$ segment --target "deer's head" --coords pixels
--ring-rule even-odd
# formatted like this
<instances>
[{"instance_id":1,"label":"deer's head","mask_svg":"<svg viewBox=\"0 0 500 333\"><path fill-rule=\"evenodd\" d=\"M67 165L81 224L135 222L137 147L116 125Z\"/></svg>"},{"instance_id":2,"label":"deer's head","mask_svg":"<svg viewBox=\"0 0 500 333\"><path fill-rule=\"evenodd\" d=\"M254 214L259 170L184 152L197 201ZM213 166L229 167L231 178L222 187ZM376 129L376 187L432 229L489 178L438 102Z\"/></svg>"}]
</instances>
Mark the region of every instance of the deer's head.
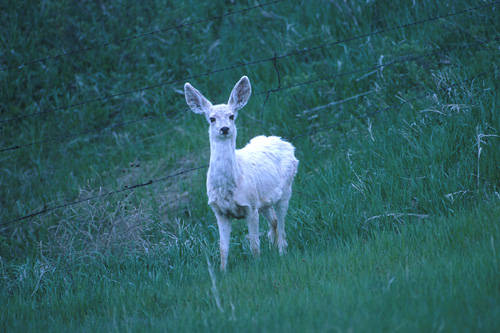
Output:
<instances>
[{"instance_id":1,"label":"deer's head","mask_svg":"<svg viewBox=\"0 0 500 333\"><path fill-rule=\"evenodd\" d=\"M239 110L245 106L248 101L251 94L251 85L248 77L243 76L235 85L231 93L227 104L222 104L214 105L189 83L185 83L184 88L186 101L193 112L200 114L204 114L210 126L209 133L211 139L222 140L236 137L236 129L234 121L236 120Z\"/></svg>"}]
</instances>

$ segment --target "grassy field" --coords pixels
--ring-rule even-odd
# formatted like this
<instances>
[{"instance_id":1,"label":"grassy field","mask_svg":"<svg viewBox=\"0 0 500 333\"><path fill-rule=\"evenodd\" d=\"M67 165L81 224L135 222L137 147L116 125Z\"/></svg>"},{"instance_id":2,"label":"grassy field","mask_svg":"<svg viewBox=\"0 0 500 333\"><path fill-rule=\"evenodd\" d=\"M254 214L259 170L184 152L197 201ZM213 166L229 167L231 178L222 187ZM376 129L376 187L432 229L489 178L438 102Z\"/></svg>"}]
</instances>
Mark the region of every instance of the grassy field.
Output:
<instances>
[{"instance_id":1,"label":"grassy field","mask_svg":"<svg viewBox=\"0 0 500 333\"><path fill-rule=\"evenodd\" d=\"M402 1L314 1L287 0L268 3L220 1L81 2L59 1L10 1L0 4L0 138L0 331L225 331L497 331L500 326L500 176L499 57L500 3L485 1ZM257 134L280 135L294 144L300 165L287 218L288 255L280 257L262 235L261 258L251 258L244 222L234 222L227 273L218 272L218 234L215 218L207 205L205 181L210 150L205 119L188 111L181 87L187 80L215 103L225 103L234 84L244 74L252 81L253 95L237 119L239 148ZM267 223L261 219L261 231L267 232Z\"/></svg>"}]
</instances>

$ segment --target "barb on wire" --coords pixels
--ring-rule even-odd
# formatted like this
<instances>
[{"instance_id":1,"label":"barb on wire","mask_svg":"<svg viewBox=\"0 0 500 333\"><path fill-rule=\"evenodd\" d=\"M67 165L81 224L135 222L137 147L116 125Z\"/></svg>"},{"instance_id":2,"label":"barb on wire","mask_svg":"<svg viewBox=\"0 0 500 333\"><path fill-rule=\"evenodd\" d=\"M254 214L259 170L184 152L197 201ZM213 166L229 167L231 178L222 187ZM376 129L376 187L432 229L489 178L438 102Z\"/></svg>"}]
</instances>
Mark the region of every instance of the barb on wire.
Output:
<instances>
[{"instance_id":1,"label":"barb on wire","mask_svg":"<svg viewBox=\"0 0 500 333\"><path fill-rule=\"evenodd\" d=\"M242 67L252 66L263 63L311 52L328 47L380 34L411 27L445 18L452 17L500 3L500 1L496 1L473 7L472 7L449 14L431 17L426 19L375 31L332 42L328 42L312 47L293 51L280 55L242 63L238 63L225 67L203 73L192 75L183 79L165 80L153 85L114 93L106 94L106 95L59 107L17 116L10 118L0 120L0 123L5 123L13 121L17 121L23 119L77 107L90 103L109 100L113 98L153 89L172 84L181 83L186 81L203 77L231 70Z\"/></svg>"},{"instance_id":2,"label":"barb on wire","mask_svg":"<svg viewBox=\"0 0 500 333\"><path fill-rule=\"evenodd\" d=\"M38 211L1 223L0 222L0 227L5 227L14 223L48 213L52 211L89 201L108 196L124 192L129 191L142 187L148 186L154 183L162 182L168 179L179 176L183 174L206 168L209 166L203 165L187 169L162 177L155 179L150 180L146 182L132 185L127 185L123 188L118 190L114 190L81 199L63 204L53 206L45 207Z\"/></svg>"},{"instance_id":3,"label":"barb on wire","mask_svg":"<svg viewBox=\"0 0 500 333\"><path fill-rule=\"evenodd\" d=\"M129 41L147 37L157 34L164 33L166 32L213 21L219 20L229 16L236 15L248 12L258 8L265 7L285 1L283 0L275 0L234 11L229 11L221 15L214 16L188 23L183 23L168 27L154 30L147 32L129 36L118 39L114 41L106 42L101 42L91 46L79 48L64 52L27 61L21 64L6 66L0 69L0 71L3 71L15 69L22 69L27 66L51 60L58 60L64 57L80 53L84 53L95 49L108 47L112 45L118 45Z\"/></svg>"},{"instance_id":4,"label":"barb on wire","mask_svg":"<svg viewBox=\"0 0 500 333\"><path fill-rule=\"evenodd\" d=\"M275 51L273 61L273 66L275 70L277 76L278 84L276 88L275 89L281 89L281 80L280 73L277 62L277 56ZM262 105L264 107L267 102L269 97L272 92L273 89L269 89L271 90L268 90L266 96Z\"/></svg>"}]
</instances>

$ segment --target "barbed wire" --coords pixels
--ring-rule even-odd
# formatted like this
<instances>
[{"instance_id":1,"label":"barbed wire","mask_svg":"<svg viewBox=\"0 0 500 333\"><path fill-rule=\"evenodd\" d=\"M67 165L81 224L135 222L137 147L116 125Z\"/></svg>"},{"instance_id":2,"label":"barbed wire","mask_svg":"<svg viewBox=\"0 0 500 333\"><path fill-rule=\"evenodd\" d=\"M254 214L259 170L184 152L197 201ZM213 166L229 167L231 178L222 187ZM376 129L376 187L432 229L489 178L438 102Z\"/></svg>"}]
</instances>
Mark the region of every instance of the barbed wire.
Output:
<instances>
[{"instance_id":1,"label":"barbed wire","mask_svg":"<svg viewBox=\"0 0 500 333\"><path fill-rule=\"evenodd\" d=\"M8 66L0 68L0 71L5 71L15 69L22 69L30 65L43 62L50 60L57 60L67 56L83 53L100 48L104 48L113 45L117 45L134 40L139 39L166 32L200 24L223 19L229 16L241 14L251 11L258 8L262 8L285 1L286 0L276 0L272 1L237 10L233 11L229 11L221 15L213 16L195 21L190 23L183 23L142 33L124 37L113 41L101 42L95 45L75 49L70 51L64 52L58 54L30 60L20 64Z\"/></svg>"},{"instance_id":2,"label":"barbed wire","mask_svg":"<svg viewBox=\"0 0 500 333\"><path fill-rule=\"evenodd\" d=\"M133 124L151 120L152 119L156 119L160 117L165 117L168 115L148 115L140 118L116 123L106 127L95 129L86 130L81 132L77 134L65 135L58 135L50 137L45 139L34 141L30 143L18 144L4 147L0 148L0 153L4 152L17 150L41 144L48 143L54 143L59 144L74 140L81 137L91 134L96 134L101 137L102 136L111 134L110 130L127 126Z\"/></svg>"},{"instance_id":3,"label":"barbed wire","mask_svg":"<svg viewBox=\"0 0 500 333\"><path fill-rule=\"evenodd\" d=\"M447 52L453 49L464 48L463 44L456 46L443 48L417 56L413 55L409 55L400 57L387 63L339 73L328 76L324 76L311 80L305 81L282 87L280 79L278 82L278 87L255 93L255 95L266 95L265 102L269 99L270 94L294 88L318 83L324 81L330 81L339 77L374 71L402 63L417 61L435 55ZM0 148L0 152L12 151L40 144L52 142L63 143L89 134L106 132L114 128L118 128L137 123L159 118L161 115L149 115L137 119L116 123L110 126L98 129L93 129L84 131L77 134L67 135L60 135L41 140L39 140L29 143L12 145ZM490 40L480 40L476 42L467 44L467 47L478 45L485 45L493 40L498 40L498 38ZM280 77L279 69L275 67L279 79ZM100 134L101 137L106 134Z\"/></svg>"},{"instance_id":4,"label":"barbed wire","mask_svg":"<svg viewBox=\"0 0 500 333\"><path fill-rule=\"evenodd\" d=\"M153 119L157 119L160 115L154 115L145 119L141 118L127 122L118 123L112 126L96 130L95 132L106 132L101 134L102 136L111 134L114 132L109 132L109 129L116 127L120 127L128 125L130 123L135 123L143 121L147 121ZM360 97L364 96L373 91L358 94L333 102L329 103L329 105L324 105L318 107L323 108L334 105L337 106L351 101L356 100ZM77 135L73 137L66 137L62 136L53 138L51 141L59 142L60 139L71 139L69 140L76 139L82 135ZM157 136L157 134L149 137L143 138L143 140L147 140L153 137ZM18 148L15 146L3 149L3 151L14 148ZM185 109L184 113L187 113L191 110ZM85 135L89 132L95 133L94 131L86 131ZM25 145L28 146L33 145L37 143L33 143ZM454 66L453 64L449 66ZM264 92L258 94L266 93Z\"/></svg>"},{"instance_id":5,"label":"barbed wire","mask_svg":"<svg viewBox=\"0 0 500 333\"><path fill-rule=\"evenodd\" d=\"M469 8L452 13L436 16L421 20L419 20L405 24L379 30L372 32L350 37L345 39L324 43L311 47L293 51L279 55L275 55L272 57L263 58L247 62L239 63L206 72L193 75L180 79L165 80L153 85L107 94L103 96L84 100L80 102L69 104L54 108L0 120L0 124L20 120L32 117L78 107L94 102L107 101L113 98L128 95L153 89L176 83L183 83L187 81L204 77L242 67L251 66L267 62L275 62L280 59L300 55L333 46L376 35L407 28L417 26L421 24L432 22L442 19L460 15L468 12L477 10L500 3L500 1L495 1L489 3L474 7Z\"/></svg>"},{"instance_id":6,"label":"barbed wire","mask_svg":"<svg viewBox=\"0 0 500 333\"><path fill-rule=\"evenodd\" d=\"M151 185L155 183L162 182L167 180L171 178L177 177L183 174L206 168L209 166L207 165L201 165L193 168L185 169L169 175L155 179L150 180L146 182L132 185L125 185L124 188L118 190L114 190L84 198L74 201L48 207L44 207L43 209L8 221L0 224L0 227L5 227L14 223L18 222L35 217L42 214L48 213L52 211L75 205L85 202L104 197L124 192Z\"/></svg>"},{"instance_id":7,"label":"barbed wire","mask_svg":"<svg viewBox=\"0 0 500 333\"><path fill-rule=\"evenodd\" d=\"M18 222L60 209L96 199L148 186L156 183L165 181L171 178L177 177L181 175L199 170L208 168L207 164L185 169L166 176L150 180L146 182L132 185L126 185L123 189L109 191L96 195L84 198L74 201L49 207L45 207L38 211L1 223L0 222L0 227L3 228L15 223ZM382 109L378 109L363 116L360 118L367 118L381 113L397 107L401 107L406 104L423 98L431 94L427 91L412 98L406 99L401 103L393 103ZM320 127L308 132L295 135L287 139L291 141L301 137L309 136L309 137L321 131L330 130L338 126L342 122L340 121L335 122L335 123ZM447 88L450 89L463 83L477 79L478 77L486 75L489 71L485 71L475 75L471 78L465 79L448 86Z\"/></svg>"},{"instance_id":8,"label":"barbed wire","mask_svg":"<svg viewBox=\"0 0 500 333\"><path fill-rule=\"evenodd\" d=\"M161 115L152 115L133 120L121 122L108 127L83 131L77 134L67 135L60 135L32 142L31 143L17 144L0 148L0 153L3 152L11 151L36 145L51 142L55 142L60 143L75 139L84 135L103 132L115 128L117 128L136 123L158 118ZM389 67L395 64L403 62L415 61L421 58L424 58L428 55L424 54L424 55L412 58L397 60L384 64L336 74L328 77L322 77L312 80L296 83L292 85L281 87L281 83L279 79L278 83L278 87L255 93L255 95L261 95L266 94L266 102L271 93L281 92L282 91L301 86L313 84L323 81L331 80L342 76L376 70L382 67ZM276 66L278 78L281 76Z\"/></svg>"},{"instance_id":9,"label":"barbed wire","mask_svg":"<svg viewBox=\"0 0 500 333\"><path fill-rule=\"evenodd\" d=\"M324 76L310 80L297 83L282 87L279 86L276 88L256 93L256 95L268 94L299 87L317 83L325 81L330 81L340 77L345 76L367 72L375 71L383 68L392 66L396 64L415 61L436 55L444 53L453 49L463 47L463 45L443 48L425 53L421 55L410 55L402 56L397 59L388 62L384 64L380 64L375 66L367 67L360 69L356 69L335 74L327 76ZM479 42L473 44L479 44ZM472 43L468 45L473 45Z\"/></svg>"}]
</instances>

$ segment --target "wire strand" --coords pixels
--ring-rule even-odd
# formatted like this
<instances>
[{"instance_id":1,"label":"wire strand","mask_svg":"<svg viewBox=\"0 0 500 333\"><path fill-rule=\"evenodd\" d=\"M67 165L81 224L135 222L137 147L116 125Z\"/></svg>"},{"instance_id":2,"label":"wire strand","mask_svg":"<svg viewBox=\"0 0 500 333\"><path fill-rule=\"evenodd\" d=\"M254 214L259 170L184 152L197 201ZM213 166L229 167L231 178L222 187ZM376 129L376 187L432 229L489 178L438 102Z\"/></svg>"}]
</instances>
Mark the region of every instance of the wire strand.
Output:
<instances>
[{"instance_id":1,"label":"wire strand","mask_svg":"<svg viewBox=\"0 0 500 333\"><path fill-rule=\"evenodd\" d=\"M0 224L0 227L4 227L11 224L35 217L42 214L48 213L52 211L71 206L85 202L104 197L124 192L131 191L135 189L151 185L152 184L165 181L171 178L179 176L183 174L206 168L209 166L207 165L203 165L201 166L195 167L187 169L162 177L156 179L150 180L146 182L128 186L127 185L123 188L119 190L115 190L84 198L74 201L63 204L47 207L35 212L16 218Z\"/></svg>"},{"instance_id":2,"label":"wire strand","mask_svg":"<svg viewBox=\"0 0 500 333\"><path fill-rule=\"evenodd\" d=\"M81 53L84 53L95 49L108 47L112 45L118 45L130 41L151 36L157 34L180 29L208 22L222 19L229 16L245 13L255 9L265 7L285 1L286 0L275 0L234 11L230 11L218 16L214 16L204 19L198 20L194 22L175 25L165 28L157 29L147 32L129 36L121 38L117 40L109 42L102 42L92 46L84 47L61 53L55 55L47 56L27 61L21 64L8 66L0 69L0 71L5 71L15 69L22 69L30 65L43 62L50 60L58 60L64 57Z\"/></svg>"},{"instance_id":3,"label":"wire strand","mask_svg":"<svg viewBox=\"0 0 500 333\"><path fill-rule=\"evenodd\" d=\"M239 63L224 67L215 70L189 76L182 79L175 79L162 81L156 84L109 94L99 97L84 100L80 102L69 104L54 108L0 120L0 123L5 123L41 115L78 107L90 103L102 101L107 101L113 98L128 95L161 87L167 85L186 82L186 81L200 78L246 66L251 66L266 62L277 61L275 60L311 52L331 46L337 45L372 36L397 30L415 26L426 23L436 21L440 19L452 17L500 3L500 1L496 1L478 6L469 8L452 13L433 17L397 26L355 36L346 39L323 43L313 47L297 50L282 54L247 62Z\"/></svg>"},{"instance_id":4,"label":"wire strand","mask_svg":"<svg viewBox=\"0 0 500 333\"><path fill-rule=\"evenodd\" d=\"M294 88L318 83L324 81L330 81L342 76L352 75L359 73L368 72L382 68L389 67L395 64L419 60L435 53L443 53L450 50L449 49L442 49L418 56L404 56L390 62L384 64L333 74L335 75L325 76L315 79L297 83L287 86L281 87L281 83L279 83L277 88L268 89L260 92L256 92L255 95L261 95L266 94L266 102L271 93L275 93ZM0 153L3 152L12 151L44 143L55 142L60 143L75 139L84 135L103 132L115 128L123 127L127 125L159 118L159 115L151 115L146 117L142 117L138 119L117 123L109 127L98 129L84 131L74 135L60 135L45 139L39 140L29 143L12 145L0 148ZM477 44L480 42L476 42L468 45L468 46Z\"/></svg>"}]
</instances>

